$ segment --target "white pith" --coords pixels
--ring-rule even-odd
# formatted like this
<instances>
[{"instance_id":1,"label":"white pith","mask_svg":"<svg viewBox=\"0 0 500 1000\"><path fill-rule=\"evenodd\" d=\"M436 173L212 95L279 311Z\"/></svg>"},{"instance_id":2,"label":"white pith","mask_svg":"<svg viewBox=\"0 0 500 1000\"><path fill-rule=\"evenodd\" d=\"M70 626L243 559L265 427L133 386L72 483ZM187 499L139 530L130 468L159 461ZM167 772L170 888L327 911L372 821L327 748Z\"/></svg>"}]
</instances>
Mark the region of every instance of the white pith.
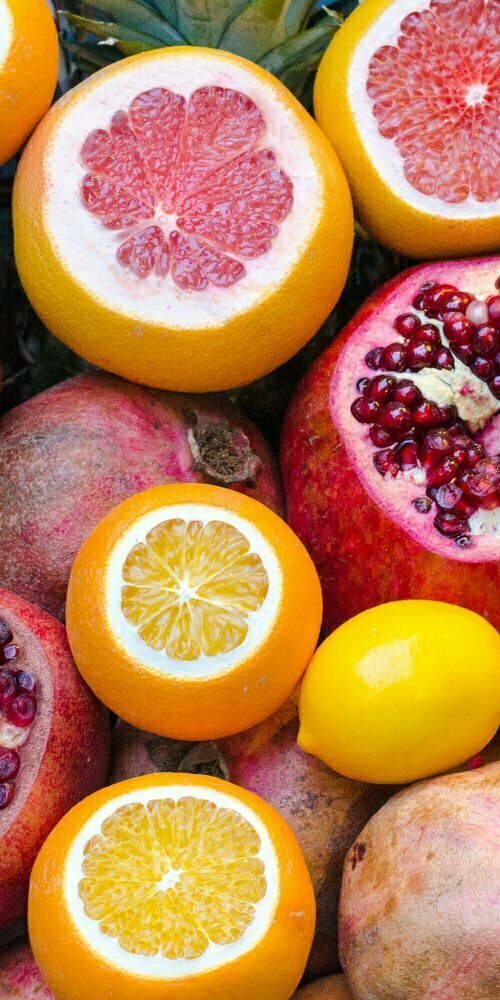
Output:
<instances>
[{"instance_id":1,"label":"white pith","mask_svg":"<svg viewBox=\"0 0 500 1000\"><path fill-rule=\"evenodd\" d=\"M106 572L106 614L114 635L129 657L139 661L143 667L185 680L209 679L229 672L247 659L266 639L273 627L280 607L282 594L282 570L276 554L271 545L254 524L232 511L208 505L193 503L184 503L159 508L139 517L122 535L110 554ZM268 592L259 610L248 614L248 632L242 643L230 652L209 657L203 655L197 660L183 661L171 658L165 652L153 649L141 638L133 625L126 619L121 608L122 571L125 560L133 546L144 539L151 529L162 522L179 517L187 521L199 520L204 524L216 520L228 523L236 528L248 539L252 551L259 554L269 579Z\"/></svg>"},{"instance_id":2,"label":"white pith","mask_svg":"<svg viewBox=\"0 0 500 1000\"><path fill-rule=\"evenodd\" d=\"M110 308L141 321L174 327L205 327L216 326L249 309L267 293L278 287L309 246L317 225L324 196L323 181L314 162L307 135L293 108L285 104L270 83L259 78L243 64L234 64L215 52L192 54L168 48L143 62L128 64L125 70L107 72L63 98L63 111L54 131L43 163L47 184L44 217L55 251L76 281ZM79 157L84 140L96 128L108 128L113 114L120 109L126 110L137 95L156 86L165 87L188 98L198 87L216 85L242 91L255 102L266 122L266 129L258 148L269 147L276 153L278 164L287 172L294 185L294 203L291 211L282 224L270 250L262 256L244 262L247 272L233 287L222 289L211 286L204 292L195 293L179 289L170 279L152 274L141 280L117 263L116 251L126 238L125 231L115 232L108 230L83 206L80 196L80 183L87 171Z\"/></svg>"},{"instance_id":3,"label":"white pith","mask_svg":"<svg viewBox=\"0 0 500 1000\"><path fill-rule=\"evenodd\" d=\"M494 282L497 275L491 261L466 261L462 274L456 262L422 267L419 274L411 274L386 299L383 311L365 320L344 350L337 364L330 391L330 407L333 420L341 435L346 450L359 478L370 497L379 506L420 544L441 555L445 552L448 558L468 562L500 558L500 511L479 510L469 519L467 533L473 536L473 543L467 548L460 549L453 540L439 534L433 523L436 510L426 514L417 514L412 502L425 495L426 478L419 467L399 474L394 478L382 477L373 464L373 456L378 449L369 440L369 425L359 423L350 412L350 404L358 394L355 385L361 373L371 378L384 373L367 369L364 359L369 347L404 341L392 326L396 316L409 311L416 312L410 304L421 284L427 281L449 282L483 300L495 292ZM420 372L385 373L397 379L409 379L419 387L426 398L442 405L461 402L463 417L464 411L463 398L458 400L452 389L453 381L448 378L453 372L424 369ZM484 396L483 423L499 409L499 404L490 393L487 386L454 356L455 372L463 372L467 383ZM440 321L425 317L425 321L442 328ZM380 484L385 481L388 487L381 491ZM366 333L374 330L369 343Z\"/></svg>"},{"instance_id":4,"label":"white pith","mask_svg":"<svg viewBox=\"0 0 500 1000\"><path fill-rule=\"evenodd\" d=\"M377 122L372 110L373 104L366 92L366 84L370 60L377 49L384 45L397 45L401 23L408 14L428 9L431 0L394 0L373 22L358 43L350 64L348 76L348 97L358 131L368 155L374 166L397 196L420 211L445 218L456 219L491 218L499 214L499 202L481 202L471 195L461 203L447 203L439 198L421 193L409 183L404 174L404 162L392 140L384 137L379 132ZM474 97L473 104L477 99L477 93Z\"/></svg>"},{"instance_id":5,"label":"white pith","mask_svg":"<svg viewBox=\"0 0 500 1000\"><path fill-rule=\"evenodd\" d=\"M13 18L10 9L4 0L0 0L0 71L1 71L9 53L12 42L13 26Z\"/></svg>"},{"instance_id":6,"label":"white pith","mask_svg":"<svg viewBox=\"0 0 500 1000\"><path fill-rule=\"evenodd\" d=\"M179 784L175 785L154 786L116 796L95 812L76 835L67 854L64 867L64 897L69 914L79 933L94 952L104 961L132 975L155 978L178 979L199 974L237 959L255 947L270 927L277 906L280 890L280 880L277 856L270 837L263 822L248 805L220 790ZM216 945L211 942L203 955L195 959L167 959L160 955L153 956L133 955L123 950L116 940L103 934L97 922L86 915L78 890L79 882L83 876L82 867L85 846L92 837L100 833L102 823L120 807L132 803L143 803L169 797L175 801L186 796L212 801L218 807L236 811L254 827L261 841L261 848L256 856L264 863L267 890L263 899L254 905L255 918L239 940L229 945Z\"/></svg>"}]
</instances>

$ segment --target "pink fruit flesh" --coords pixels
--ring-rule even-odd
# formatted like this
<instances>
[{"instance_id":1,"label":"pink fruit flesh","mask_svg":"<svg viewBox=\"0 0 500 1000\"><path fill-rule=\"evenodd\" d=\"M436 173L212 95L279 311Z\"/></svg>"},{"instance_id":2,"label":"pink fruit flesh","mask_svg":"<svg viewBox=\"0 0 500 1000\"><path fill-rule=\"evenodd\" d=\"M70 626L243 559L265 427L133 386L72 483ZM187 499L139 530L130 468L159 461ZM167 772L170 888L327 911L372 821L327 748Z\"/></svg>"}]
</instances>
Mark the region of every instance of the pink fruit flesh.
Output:
<instances>
[{"instance_id":1,"label":"pink fruit flesh","mask_svg":"<svg viewBox=\"0 0 500 1000\"><path fill-rule=\"evenodd\" d=\"M129 496L156 485L175 482L212 482L241 491L283 514L282 490L275 460L260 433L224 397L171 394L154 391L99 373L76 377L58 385L14 409L0 421L0 524L0 561L4 585L63 618L68 576L72 562L84 539L110 509Z\"/></svg>"},{"instance_id":2,"label":"pink fruit flesh","mask_svg":"<svg viewBox=\"0 0 500 1000\"><path fill-rule=\"evenodd\" d=\"M0 951L0 997L4 1000L54 1000L53 994L45 985L28 943L21 942Z\"/></svg>"},{"instance_id":3,"label":"pink fruit flesh","mask_svg":"<svg viewBox=\"0 0 500 1000\"><path fill-rule=\"evenodd\" d=\"M88 171L81 184L83 205L107 227L128 235L117 251L118 263L139 278L170 275L175 285L182 290L201 291L211 285L222 288L231 286L247 273L240 259L251 259L268 252L282 220L289 214L293 201L293 185L286 173L278 168L273 150L258 147L265 131L265 122L253 101L241 93L215 85L194 90L189 100L160 86L138 95L126 111L118 111L111 120L109 130L97 129L86 138L80 155Z\"/></svg>"},{"instance_id":4,"label":"pink fruit flesh","mask_svg":"<svg viewBox=\"0 0 500 1000\"><path fill-rule=\"evenodd\" d=\"M305 378L288 413L283 433L282 462L290 524L308 548L319 570L325 598L325 627L330 628L366 608L389 600L416 597L447 600L469 607L500 624L498 603L495 599L500 551L500 423L498 400L490 385L472 371L480 329L462 310L488 311L489 325L500 336L491 296L500 270L499 258L423 265L402 274L374 294ZM453 368L411 365L410 344L420 328L430 325L437 330L442 344L453 359ZM445 328L450 329L451 315L455 329L467 330L472 358L467 366L458 357L456 343L446 337ZM395 351L395 335L408 361L403 369ZM388 347L392 370L385 367Z\"/></svg>"},{"instance_id":5,"label":"pink fruit flesh","mask_svg":"<svg viewBox=\"0 0 500 1000\"><path fill-rule=\"evenodd\" d=\"M466 201L493 202L500 197L500 182L498 164L491 152L496 143L500 95L498 77L494 67L493 40L498 37L499 13L497 4L486 0L433 0L425 8L408 14L402 22L396 43L379 48L371 58L366 88L380 135L393 142L401 159L406 179L421 194L435 197L447 203L462 203Z\"/></svg>"}]
</instances>

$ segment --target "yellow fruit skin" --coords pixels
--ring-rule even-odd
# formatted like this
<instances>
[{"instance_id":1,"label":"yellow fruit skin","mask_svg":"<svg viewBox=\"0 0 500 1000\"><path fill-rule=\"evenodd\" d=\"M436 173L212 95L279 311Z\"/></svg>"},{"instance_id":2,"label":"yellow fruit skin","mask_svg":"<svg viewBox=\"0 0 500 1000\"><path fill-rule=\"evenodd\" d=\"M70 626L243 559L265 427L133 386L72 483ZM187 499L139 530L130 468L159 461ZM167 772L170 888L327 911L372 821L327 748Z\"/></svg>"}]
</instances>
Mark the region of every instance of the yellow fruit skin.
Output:
<instances>
[{"instance_id":1,"label":"yellow fruit skin","mask_svg":"<svg viewBox=\"0 0 500 1000\"><path fill-rule=\"evenodd\" d=\"M125 781L91 795L68 813L49 836L38 857L31 876L28 919L31 946L45 981L58 1000L177 1000L288 1000L300 981L311 946L315 923L315 900L310 878L299 846L289 826L274 809L258 797L222 780L191 775L156 774ZM176 981L133 976L118 969L92 953L77 931L68 908L63 886L66 857L76 834L93 813L112 798L147 787L154 799L155 787L180 782L186 786L187 796L191 786L211 788L231 794L256 812L265 824L277 855L281 884L276 911L268 931L250 952L233 962L204 973Z\"/></svg>"},{"instance_id":2,"label":"yellow fruit skin","mask_svg":"<svg viewBox=\"0 0 500 1000\"><path fill-rule=\"evenodd\" d=\"M299 745L345 776L363 781L379 783L405 783L446 771L480 751L494 735L500 722L500 636L482 616L451 604L423 600L394 602L362 612L336 629L317 650L306 673L301 690Z\"/></svg>"},{"instance_id":3,"label":"yellow fruit skin","mask_svg":"<svg viewBox=\"0 0 500 1000\"><path fill-rule=\"evenodd\" d=\"M58 37L53 17L45 0L0 0L7 8L13 20L12 39L5 61L0 64L0 166L14 156L50 106L57 82L58 66Z\"/></svg>"},{"instance_id":4,"label":"yellow fruit skin","mask_svg":"<svg viewBox=\"0 0 500 1000\"><path fill-rule=\"evenodd\" d=\"M487 218L457 219L445 218L432 213L432 202L428 213L417 209L398 197L385 181L368 154L364 139L358 130L348 96L348 74L352 58L359 43L376 18L389 6L394 5L394 20L398 19L398 0L366 0L350 15L332 40L321 62L315 82L314 105L316 118L338 154L349 180L357 218L374 238L397 251L412 257L430 259L484 253L497 250L500 242L500 214ZM400 154L394 148L391 155L396 157Z\"/></svg>"},{"instance_id":5,"label":"yellow fruit skin","mask_svg":"<svg viewBox=\"0 0 500 1000\"><path fill-rule=\"evenodd\" d=\"M72 568L67 597L66 620L69 641L79 670L98 697L122 718L141 729L177 739L192 740L214 739L247 729L271 715L287 698L302 675L316 647L320 629L322 612L321 588L313 563L302 544L281 518L256 501L230 490L199 484L178 484L150 489L125 501L104 518L82 546ZM104 570L112 548L123 532L139 516L164 505L189 502L216 505L218 517L226 508L253 522L273 546L283 571L282 596L275 623L261 645L256 646L239 665L210 679L184 678L148 669L125 652L111 629L106 613Z\"/></svg>"},{"instance_id":6,"label":"yellow fruit skin","mask_svg":"<svg viewBox=\"0 0 500 1000\"><path fill-rule=\"evenodd\" d=\"M251 381L284 363L310 339L333 308L344 286L351 257L353 238L352 204L346 179L337 157L314 121L284 87L264 70L228 53L217 52L217 58L250 66L255 77L268 83L287 101L303 127L305 139L324 179L322 204L318 208L318 223L306 253L297 261L279 287L268 289L254 307L218 326L203 328L176 328L144 322L109 308L70 276L62 260L56 254L44 218L45 188L44 155L53 131L69 105L78 101L80 94L93 86L96 79L121 73L131 62L158 59L158 51L131 57L94 75L55 104L27 147L16 176L13 205L16 261L22 283L36 311L50 330L85 359L128 380L166 389L197 392L228 389ZM163 50L165 59L183 57L193 60L210 50L178 47ZM78 232L78 222L75 218L75 239Z\"/></svg>"}]
</instances>

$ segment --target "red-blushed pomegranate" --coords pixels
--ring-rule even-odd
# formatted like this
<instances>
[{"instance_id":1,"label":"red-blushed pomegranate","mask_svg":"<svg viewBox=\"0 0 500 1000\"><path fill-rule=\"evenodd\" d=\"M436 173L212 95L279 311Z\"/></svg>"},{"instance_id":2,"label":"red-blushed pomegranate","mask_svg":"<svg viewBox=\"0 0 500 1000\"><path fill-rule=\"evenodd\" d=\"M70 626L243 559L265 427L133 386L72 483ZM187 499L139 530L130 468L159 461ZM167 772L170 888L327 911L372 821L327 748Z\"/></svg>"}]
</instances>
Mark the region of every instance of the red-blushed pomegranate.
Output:
<instances>
[{"instance_id":1,"label":"red-blushed pomegranate","mask_svg":"<svg viewBox=\"0 0 500 1000\"><path fill-rule=\"evenodd\" d=\"M40 847L60 818L78 801L105 784L109 755L109 725L107 713L90 692L74 665L63 626L46 612L4 590L0 590L0 709L0 934L20 919L25 912L29 874Z\"/></svg>"},{"instance_id":2,"label":"red-blushed pomegranate","mask_svg":"<svg viewBox=\"0 0 500 1000\"><path fill-rule=\"evenodd\" d=\"M406 271L373 294L302 382L287 414L282 439L282 464L290 523L312 555L322 581L325 605L325 626L329 629L365 609L385 602L412 597L446 600L478 611L496 625L500 625L498 594L500 545L500 403L500 261L494 258L427 264Z\"/></svg>"},{"instance_id":3,"label":"red-blushed pomegranate","mask_svg":"<svg viewBox=\"0 0 500 1000\"><path fill-rule=\"evenodd\" d=\"M0 997L4 1000L54 1000L53 994L44 983L28 943L22 941L0 951Z\"/></svg>"},{"instance_id":4,"label":"red-blushed pomegranate","mask_svg":"<svg viewBox=\"0 0 500 1000\"><path fill-rule=\"evenodd\" d=\"M412 786L391 799L366 825L345 860L339 919L339 943L341 959L354 1000L468 1000L494 1000L500 993L500 762L464 773L448 775Z\"/></svg>"},{"instance_id":5,"label":"red-blushed pomegranate","mask_svg":"<svg viewBox=\"0 0 500 1000\"><path fill-rule=\"evenodd\" d=\"M269 719L249 731L214 742L190 744L162 739L136 730L122 722L118 723L113 735L111 781L117 781L141 774L161 771L202 772L225 778L259 795L276 808L292 827L302 849L312 878L317 904L316 934L305 977L310 979L339 969L336 941L337 910L344 856L366 821L391 794L392 789L356 782L336 774L317 759L302 752L295 742L298 729L297 705L295 696Z\"/></svg>"},{"instance_id":6,"label":"red-blushed pomegranate","mask_svg":"<svg viewBox=\"0 0 500 1000\"><path fill-rule=\"evenodd\" d=\"M101 373L80 375L56 386L12 410L0 422L0 524L0 561L3 584L62 618L69 572L74 558L84 539L111 508L131 495L156 485L175 482L211 482L241 490L283 514L279 475L273 458L259 431L222 397L177 395L150 390Z\"/></svg>"}]
</instances>

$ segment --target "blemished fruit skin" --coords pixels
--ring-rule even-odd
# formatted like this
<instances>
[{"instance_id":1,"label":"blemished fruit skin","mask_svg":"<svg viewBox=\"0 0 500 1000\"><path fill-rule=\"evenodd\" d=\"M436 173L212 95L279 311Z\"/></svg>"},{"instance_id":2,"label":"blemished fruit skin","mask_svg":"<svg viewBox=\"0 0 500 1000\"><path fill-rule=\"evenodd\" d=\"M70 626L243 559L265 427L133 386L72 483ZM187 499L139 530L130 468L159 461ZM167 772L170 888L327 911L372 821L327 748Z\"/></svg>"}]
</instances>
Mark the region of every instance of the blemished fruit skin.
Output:
<instances>
[{"instance_id":1,"label":"blemished fruit skin","mask_svg":"<svg viewBox=\"0 0 500 1000\"><path fill-rule=\"evenodd\" d=\"M495 763L467 773L449 775L411 787L395 796L368 823L346 859L341 894L339 936L341 960L354 1000L465 1000L494 1000L500 993L500 909L498 905L498 887L500 883L500 763Z\"/></svg>"},{"instance_id":2,"label":"blemished fruit skin","mask_svg":"<svg viewBox=\"0 0 500 1000\"><path fill-rule=\"evenodd\" d=\"M497 598L500 581L499 561L465 562L439 555L412 537L368 493L350 459L344 442L332 419L330 405L331 383L342 351L364 322L376 316L387 300L416 269L410 269L385 284L367 299L341 334L314 364L298 387L287 413L282 433L281 462L289 524L305 544L314 561L322 583L324 603L324 628L327 633L349 618L370 607L391 601L412 598L442 600L468 608L482 615L496 627L500 628L500 605Z\"/></svg>"},{"instance_id":3,"label":"blemished fruit skin","mask_svg":"<svg viewBox=\"0 0 500 1000\"><path fill-rule=\"evenodd\" d=\"M347 277L353 242L353 216L349 188L336 154L312 118L278 80L259 67L228 52L216 51L219 70L230 83L231 65L246 63L256 81L272 89L289 104L291 114L296 115L323 181L317 226L304 251L275 288L270 277L269 286L248 310L215 324L205 326L168 326L166 320L160 324L110 308L75 278L55 250L43 213L49 180L43 168L44 154L68 106L106 74L109 79L126 71L126 67L159 60L159 49L133 56L101 71L79 85L54 106L38 128L24 154L16 175L13 199L16 264L27 295L48 329L89 362L135 382L170 390L201 392L231 389L260 377L286 361L315 334L338 300ZM214 50L176 47L161 49L162 59L207 59ZM136 336L139 318L140 337Z\"/></svg>"},{"instance_id":4,"label":"blemished fruit skin","mask_svg":"<svg viewBox=\"0 0 500 1000\"><path fill-rule=\"evenodd\" d=\"M15 810L16 800L0 816L1 841L0 862L0 931L4 930L25 915L30 871L41 845L60 818L78 801L105 783L109 757L109 722L107 713L90 692L74 665L63 626L46 612L4 590L0 590L0 617L21 640L20 645L28 651L34 666L42 664L51 679L51 691L46 680L39 694L38 720L30 740L39 740L39 767L30 767L32 784L26 799L19 808ZM18 779L21 794L23 771L22 767ZM13 810L13 819L9 821L9 810Z\"/></svg>"},{"instance_id":5,"label":"blemished fruit skin","mask_svg":"<svg viewBox=\"0 0 500 1000\"><path fill-rule=\"evenodd\" d=\"M314 103L316 118L338 154L348 178L354 202L356 217L375 239L410 257L425 259L460 256L498 251L499 216L464 218L449 218L436 214L430 204L428 213L419 209L400 198L384 179L382 163L380 173L368 153L370 148L369 137L360 134L347 91L349 69L354 52L377 17L390 5L399 6L392 0L364 0L349 16L333 38L322 60L315 80ZM409 11L398 14L395 9L393 22L398 23ZM387 156L398 156L398 152L389 145Z\"/></svg>"},{"instance_id":6,"label":"blemished fruit skin","mask_svg":"<svg viewBox=\"0 0 500 1000\"><path fill-rule=\"evenodd\" d=\"M22 941L0 951L0 997L4 1000L54 1000L53 994L43 982L40 971L35 961L28 942Z\"/></svg>"},{"instance_id":7,"label":"blemished fruit skin","mask_svg":"<svg viewBox=\"0 0 500 1000\"><path fill-rule=\"evenodd\" d=\"M321 979L306 986L299 990L294 996L294 1000L352 1000L352 996L347 988L346 981L344 976L339 975Z\"/></svg>"},{"instance_id":8,"label":"blemished fruit skin","mask_svg":"<svg viewBox=\"0 0 500 1000\"><path fill-rule=\"evenodd\" d=\"M46 0L7 0L7 7L13 19L13 42L8 52L6 63L0 62L0 166L12 158L18 151L50 106L57 82L59 52L57 32L52 14Z\"/></svg>"},{"instance_id":9,"label":"blemished fruit skin","mask_svg":"<svg viewBox=\"0 0 500 1000\"><path fill-rule=\"evenodd\" d=\"M394 790L349 780L335 773L316 758L303 752L296 743L298 727L297 700L295 695L271 717L259 725L236 736L205 743L190 743L158 738L119 721L113 733L110 778L114 781L159 771L189 771L221 776L260 796L277 810L290 825L302 849L315 891L317 910L316 931L305 975L306 979L313 979L340 970L336 942L337 914L343 863L346 852L368 819L387 799Z\"/></svg>"},{"instance_id":10,"label":"blemished fruit skin","mask_svg":"<svg viewBox=\"0 0 500 1000\"><path fill-rule=\"evenodd\" d=\"M223 397L175 395L144 388L103 373L86 373L61 383L11 410L0 421L0 522L0 561L3 584L28 599L63 619L68 578L72 562L84 539L111 508L134 493L163 483L212 481L217 465L222 481L272 507L279 515L283 513L282 487L274 458L259 431ZM254 483L245 486L245 476Z\"/></svg>"},{"instance_id":11,"label":"blemished fruit skin","mask_svg":"<svg viewBox=\"0 0 500 1000\"><path fill-rule=\"evenodd\" d=\"M200 973L173 979L133 976L95 955L78 931L65 904L64 882L66 857L75 836L88 819L113 796L121 796L146 787L154 799L155 788L169 782L175 784L179 777L171 774L158 774L122 782L112 788L94 793L67 814L48 838L38 856L31 880L28 919L31 945L43 976L58 1000L101 1000L106 996L130 1000L146 995L151 1000L232 1000L249 997L264 997L268 1000L288 1000L300 982L314 933L315 911L314 893L300 848L289 826L274 809L254 795L219 779L183 774L182 780L188 794L190 784L198 786L202 779L208 794L210 788L232 794L256 813L268 830L277 858L278 870L282 876L274 916L267 931L250 950L235 960Z\"/></svg>"}]
</instances>

